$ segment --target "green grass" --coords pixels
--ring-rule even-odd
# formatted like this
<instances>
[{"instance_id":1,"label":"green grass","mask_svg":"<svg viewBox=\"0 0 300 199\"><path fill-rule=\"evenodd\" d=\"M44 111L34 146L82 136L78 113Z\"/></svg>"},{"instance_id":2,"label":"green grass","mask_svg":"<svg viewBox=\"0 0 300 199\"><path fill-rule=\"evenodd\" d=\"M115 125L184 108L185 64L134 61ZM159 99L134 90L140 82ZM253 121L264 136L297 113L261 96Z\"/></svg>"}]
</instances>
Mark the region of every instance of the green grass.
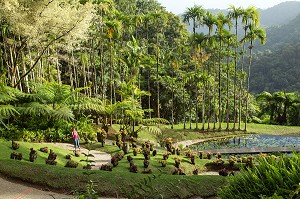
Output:
<instances>
[{"instance_id":1,"label":"green grass","mask_svg":"<svg viewBox=\"0 0 300 199\"><path fill-rule=\"evenodd\" d=\"M300 136L300 126L284 126L276 125L258 124L257 124L252 123L248 124L248 132L250 133L261 134L280 135L295 135Z\"/></svg>"},{"instance_id":2,"label":"green grass","mask_svg":"<svg viewBox=\"0 0 300 199\"><path fill-rule=\"evenodd\" d=\"M196 176L192 175L188 176L170 175L174 167L174 155L169 156L167 167L162 168L158 162L162 157L162 152L156 156L151 158L149 168L153 170L154 174L142 174L143 168L143 155L133 156L132 152L130 155L134 158L134 162L138 167L138 173L132 173L128 171L129 164L125 156L120 162L118 166L114 168L112 172L98 170L92 171L94 173L89 177L83 173L87 171L81 168L73 169L64 167L66 161L64 156L70 151L54 147L47 146L54 150L58 155L57 159L58 163L57 166L46 165L45 160L48 155L38 151L38 159L33 163L29 162L29 150L32 146L36 150L47 145L39 143L30 143L20 142L20 148L15 151L23 153L24 159L20 161L8 159L12 151L11 146L11 142L0 140L0 173L29 182L45 186L56 189L61 189L67 192L78 190L84 190L90 178L98 185L95 188L100 195L106 197L130 197L130 193L135 194L135 197L139 197L144 196L148 198L157 198L161 195L165 198L184 198L196 196L203 197L216 195L218 189L226 184L226 178L219 176ZM187 158L182 158L182 165L185 169L187 174L191 174L192 170L196 167L191 164ZM110 145L106 145L102 150L112 153L116 153L120 151L116 146ZM209 160L204 160L196 159L197 167L203 170L205 163ZM71 158L78 161L85 157Z\"/></svg>"},{"instance_id":3,"label":"green grass","mask_svg":"<svg viewBox=\"0 0 300 199\"><path fill-rule=\"evenodd\" d=\"M161 138L165 138L169 137L173 138L174 142L177 142L185 140L208 139L219 137L224 137L240 135L249 134L258 134L281 135L296 135L300 136L300 126L285 126L275 125L259 124L249 123L247 126L247 132L242 131L230 132L225 131L226 127L226 123L222 123L222 132L215 131L217 132L201 132L201 130L195 130L195 123L192 123L192 129L189 129L189 124L186 125L186 129L183 128L183 124L174 125L174 129L170 129L170 125L166 126L160 126L164 129L169 129L162 132L164 134L159 137L155 136L154 132L150 132L145 130L139 133L139 138L146 140L152 140L157 141L161 139ZM229 126L231 130L233 126L231 122ZM242 123L241 126L242 130L244 127L244 123ZM212 128L214 124L210 124L210 128ZM199 123L198 129L202 127ZM218 129L218 124L216 126ZM238 127L236 124L236 128Z\"/></svg>"},{"instance_id":4,"label":"green grass","mask_svg":"<svg viewBox=\"0 0 300 199\"><path fill-rule=\"evenodd\" d=\"M30 148L32 148L37 151L37 158L34 163L36 164L40 164L45 165L45 161L48 157L51 148L57 155L57 159L56 157L57 165L58 166L65 166L65 165L68 160L64 157L68 154L70 154L72 159L81 164L78 166L83 166L80 162L81 159L85 159L85 158L82 154L81 157L75 157L75 155L69 151L70 150L60 148L52 145L52 144L35 143L23 142L16 142L20 144L20 148L16 150L12 150L11 147L11 141L6 141L0 140L1 145L0 146L0 159L9 159L12 152L22 153L23 159L21 162L29 162L29 158ZM39 149L43 147L48 147L49 152L47 153L41 152Z\"/></svg>"}]
</instances>

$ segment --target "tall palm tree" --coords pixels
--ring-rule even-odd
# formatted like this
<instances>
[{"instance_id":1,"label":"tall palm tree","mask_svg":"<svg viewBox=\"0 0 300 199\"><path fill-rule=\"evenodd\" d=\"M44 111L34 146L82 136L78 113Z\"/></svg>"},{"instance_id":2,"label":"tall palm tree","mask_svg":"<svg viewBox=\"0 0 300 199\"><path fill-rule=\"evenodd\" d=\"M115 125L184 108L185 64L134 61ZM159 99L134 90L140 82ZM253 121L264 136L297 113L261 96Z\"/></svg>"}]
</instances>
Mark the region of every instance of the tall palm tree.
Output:
<instances>
[{"instance_id":1,"label":"tall palm tree","mask_svg":"<svg viewBox=\"0 0 300 199\"><path fill-rule=\"evenodd\" d=\"M156 42L155 46L156 54L155 53L156 59L156 77L157 95L157 117L160 118L160 106L161 108L160 101L160 89L159 74L160 58L161 54L160 43L160 36L163 37L162 28L163 28L163 24L166 23L167 19L167 17L165 13L161 12L155 12L151 14L153 15L151 16L155 19L154 23L156 27L161 27L157 29L156 36Z\"/></svg>"},{"instance_id":2,"label":"tall palm tree","mask_svg":"<svg viewBox=\"0 0 300 199\"><path fill-rule=\"evenodd\" d=\"M242 10L242 16L241 16L243 24L244 34L243 38L246 38L248 30L249 30L249 24L253 23L254 25L258 25L259 23L259 13L257 9L253 6L250 6L244 10ZM238 126L238 130L241 130L242 112L242 104L244 96L243 87L244 72L245 58L245 45L247 40L245 39L243 39L241 40L242 44L242 48L241 67L240 76L239 95L239 109L238 107L239 112Z\"/></svg>"},{"instance_id":3,"label":"tall palm tree","mask_svg":"<svg viewBox=\"0 0 300 199\"><path fill-rule=\"evenodd\" d=\"M211 12L207 11L203 19L203 24L207 26L208 30L208 35L207 42L210 47L213 38L212 37L212 33L213 29L216 24L217 21L215 17ZM208 131L210 130L211 114L211 98L210 93L212 85L209 83L208 82L207 95L208 108L207 117L207 121L208 125L207 127ZM211 73L211 62L212 61L208 62L207 71L208 75L212 74ZM212 54L213 52L213 48L208 48L208 52Z\"/></svg>"},{"instance_id":4,"label":"tall palm tree","mask_svg":"<svg viewBox=\"0 0 300 199\"><path fill-rule=\"evenodd\" d=\"M196 41L196 28L203 24L203 17L205 13L205 12L202 7L203 6L199 6L195 5L194 7L188 8L187 9L183 15L183 22L190 24L190 21L192 21L193 27L193 40L192 38L193 44L193 51L196 52L196 45L197 45L195 41ZM196 100L195 98L196 106L195 104L196 114L196 129L198 129L198 90L197 86L195 86ZM196 68L195 70L197 70Z\"/></svg>"},{"instance_id":5,"label":"tall palm tree","mask_svg":"<svg viewBox=\"0 0 300 199\"><path fill-rule=\"evenodd\" d=\"M221 68L222 62L221 63L222 58L223 40L224 40L225 28L226 24L230 30L231 24L231 23L230 19L226 17L223 13L219 13L217 16L217 33L219 41L219 52L218 59L219 57L218 63L219 61L218 70L218 95L219 99L218 103L219 113L219 126L218 128L219 132L222 128L221 126L222 124L222 101L221 82L221 74L222 66Z\"/></svg>"},{"instance_id":6,"label":"tall palm tree","mask_svg":"<svg viewBox=\"0 0 300 199\"><path fill-rule=\"evenodd\" d=\"M122 25L120 21L116 20L111 20L113 21L107 21L106 23L106 27L107 37L109 40L109 51L110 57L109 55L110 71L110 104L113 104L113 99L115 87L114 89L114 50L114 38L118 38L120 36L122 29ZM110 125L112 125L112 116L111 114L110 121Z\"/></svg>"},{"instance_id":7,"label":"tall palm tree","mask_svg":"<svg viewBox=\"0 0 300 199\"><path fill-rule=\"evenodd\" d=\"M266 35L265 30L256 26L256 22L255 24L254 22L249 24L249 31L245 38L242 39L250 42L249 49L249 61L247 73L247 89L246 104L245 125L244 129L245 131L247 130L248 114L249 101L250 85L250 71L252 63L252 59L253 43L256 39L259 39L262 46L265 43L266 39Z\"/></svg>"},{"instance_id":8,"label":"tall palm tree","mask_svg":"<svg viewBox=\"0 0 300 199\"><path fill-rule=\"evenodd\" d=\"M237 51L238 47L238 21L241 16L242 16L243 12L244 12L242 7L236 7L232 5L231 4L229 8L228 17L233 20L234 20L235 28L235 32L236 42L234 47L235 51L234 58L234 85L233 108L234 113L233 114L233 131L235 131L236 127L237 113L236 108L236 104L237 98L236 100L237 94L237 67L238 55Z\"/></svg>"}]
</instances>

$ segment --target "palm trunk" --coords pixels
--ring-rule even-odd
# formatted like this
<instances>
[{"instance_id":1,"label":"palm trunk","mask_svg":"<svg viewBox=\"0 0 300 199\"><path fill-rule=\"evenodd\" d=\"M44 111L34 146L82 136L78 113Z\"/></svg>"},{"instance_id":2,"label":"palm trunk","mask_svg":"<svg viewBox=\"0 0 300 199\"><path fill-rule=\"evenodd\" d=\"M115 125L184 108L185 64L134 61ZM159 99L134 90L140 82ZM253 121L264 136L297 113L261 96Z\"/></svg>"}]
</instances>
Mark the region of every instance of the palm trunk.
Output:
<instances>
[{"instance_id":1,"label":"palm trunk","mask_svg":"<svg viewBox=\"0 0 300 199\"><path fill-rule=\"evenodd\" d=\"M247 76L247 92L246 101L246 105L245 122L244 131L247 131L247 125L249 114L249 109L248 111L249 106L249 102L250 86L250 73L251 75L250 71L252 63L252 52L253 46L253 42L251 39L250 43L249 52L249 62Z\"/></svg>"},{"instance_id":2,"label":"palm trunk","mask_svg":"<svg viewBox=\"0 0 300 199\"><path fill-rule=\"evenodd\" d=\"M157 91L157 117L160 118L160 93L159 78L158 80L159 74L159 56L158 41L158 34L156 40L157 44L156 60L156 75Z\"/></svg>"},{"instance_id":3,"label":"palm trunk","mask_svg":"<svg viewBox=\"0 0 300 199\"><path fill-rule=\"evenodd\" d=\"M229 103L230 93L229 95L230 80L229 82L230 78L230 62L229 64L230 60L229 61L230 57L229 56L231 55L228 55L227 60L227 92L226 107L226 121L227 119L226 123L227 121L226 131L229 131L230 113L229 115L230 110ZM228 45L228 50L230 50L229 47L229 42Z\"/></svg>"},{"instance_id":4,"label":"palm trunk","mask_svg":"<svg viewBox=\"0 0 300 199\"><path fill-rule=\"evenodd\" d=\"M243 41L242 51L242 55L241 70L240 77L239 100L239 109L238 107L239 113L238 129L240 132L241 128L242 114L242 102L244 97L243 88L243 79L244 65L244 61L245 55L244 57L245 46L245 42ZM247 31L245 27L244 37L246 37ZM246 25L247 27L247 22Z\"/></svg>"},{"instance_id":5,"label":"palm trunk","mask_svg":"<svg viewBox=\"0 0 300 199\"><path fill-rule=\"evenodd\" d=\"M237 85L237 53L238 37L238 29L237 31L238 21L236 17L235 26L235 33L236 39L234 61L234 92L233 97L234 101L233 108L233 126L232 130L235 131L236 129L236 113L237 115L236 106L236 101Z\"/></svg>"},{"instance_id":6,"label":"palm trunk","mask_svg":"<svg viewBox=\"0 0 300 199\"><path fill-rule=\"evenodd\" d=\"M219 107L219 124L218 131L221 131L222 129L222 104L221 99L222 101L221 88L221 58L222 42L222 38L220 38L220 44L219 55L219 59L218 76L218 91L219 103L218 101Z\"/></svg>"}]
</instances>

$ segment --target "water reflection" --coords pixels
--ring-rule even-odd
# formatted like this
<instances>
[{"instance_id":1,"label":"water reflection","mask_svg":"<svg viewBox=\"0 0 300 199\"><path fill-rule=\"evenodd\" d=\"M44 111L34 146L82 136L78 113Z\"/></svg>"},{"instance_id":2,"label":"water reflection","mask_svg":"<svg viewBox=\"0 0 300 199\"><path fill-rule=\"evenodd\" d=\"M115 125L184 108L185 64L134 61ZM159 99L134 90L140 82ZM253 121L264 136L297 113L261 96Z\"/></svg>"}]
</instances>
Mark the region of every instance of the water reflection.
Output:
<instances>
[{"instance_id":1,"label":"water reflection","mask_svg":"<svg viewBox=\"0 0 300 199\"><path fill-rule=\"evenodd\" d=\"M227 138L223 138L211 141L204 142L195 144L190 146L189 148L192 149L200 150L211 149L217 149L238 148L258 148L279 147L300 147L300 137L296 136L285 136L263 135L246 135L248 136L237 137Z\"/></svg>"}]
</instances>

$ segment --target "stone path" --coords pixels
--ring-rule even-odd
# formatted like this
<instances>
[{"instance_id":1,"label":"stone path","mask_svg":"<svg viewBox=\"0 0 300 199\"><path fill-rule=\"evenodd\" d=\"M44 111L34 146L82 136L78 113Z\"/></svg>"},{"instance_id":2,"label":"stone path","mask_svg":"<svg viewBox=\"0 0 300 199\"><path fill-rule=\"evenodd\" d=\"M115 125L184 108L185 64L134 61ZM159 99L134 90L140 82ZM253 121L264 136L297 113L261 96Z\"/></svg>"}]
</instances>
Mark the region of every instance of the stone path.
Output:
<instances>
[{"instance_id":1,"label":"stone path","mask_svg":"<svg viewBox=\"0 0 300 199\"><path fill-rule=\"evenodd\" d=\"M97 170L101 167L102 164L106 164L110 163L111 159L111 155L107 153L94 150L92 150L88 151L87 149L83 148L81 148L80 151L80 153L84 153L88 154L89 153L93 155L95 157L89 157L90 160L94 160L92 169ZM74 146L73 144L65 143L47 143L47 145L53 145L57 147L59 147L70 150L72 153L74 150Z\"/></svg>"},{"instance_id":2,"label":"stone path","mask_svg":"<svg viewBox=\"0 0 300 199\"><path fill-rule=\"evenodd\" d=\"M72 197L64 194L55 193L50 191L45 191L30 185L29 183L21 183L20 181L8 179L3 176L0 175L0 198L3 199L64 199L68 198Z\"/></svg>"}]
</instances>

